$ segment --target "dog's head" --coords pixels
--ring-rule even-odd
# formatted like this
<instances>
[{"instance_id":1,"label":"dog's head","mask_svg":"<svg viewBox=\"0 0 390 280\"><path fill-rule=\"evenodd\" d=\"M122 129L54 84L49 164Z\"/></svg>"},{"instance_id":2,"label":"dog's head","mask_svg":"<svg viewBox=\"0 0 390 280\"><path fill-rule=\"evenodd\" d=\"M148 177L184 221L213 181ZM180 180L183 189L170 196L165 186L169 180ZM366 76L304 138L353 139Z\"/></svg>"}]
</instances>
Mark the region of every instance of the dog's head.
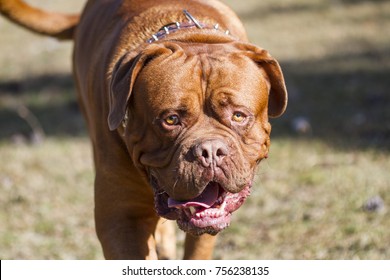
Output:
<instances>
[{"instance_id":1,"label":"dog's head","mask_svg":"<svg viewBox=\"0 0 390 280\"><path fill-rule=\"evenodd\" d=\"M282 73L277 61L264 50L249 44L229 41L216 43L168 42L151 44L136 55L130 53L120 61L113 73L111 84L110 101L109 126L111 130L117 129L125 120L125 141L134 163L139 169L145 171L149 178L155 193L155 206L158 214L169 219L175 219L182 230L195 234L209 233L214 235L229 225L231 213L239 208L250 193L256 167L260 161L268 155L271 127L267 118L280 116L284 111L287 103L287 94Z\"/></svg>"}]
</instances>

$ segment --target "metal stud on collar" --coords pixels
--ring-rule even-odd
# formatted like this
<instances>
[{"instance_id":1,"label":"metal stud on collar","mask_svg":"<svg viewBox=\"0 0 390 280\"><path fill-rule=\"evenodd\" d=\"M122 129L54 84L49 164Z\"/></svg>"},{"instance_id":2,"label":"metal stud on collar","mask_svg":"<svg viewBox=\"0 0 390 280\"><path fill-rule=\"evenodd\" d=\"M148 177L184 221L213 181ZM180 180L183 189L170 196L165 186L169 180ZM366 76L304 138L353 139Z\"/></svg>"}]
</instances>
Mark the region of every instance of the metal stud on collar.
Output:
<instances>
[{"instance_id":1,"label":"metal stud on collar","mask_svg":"<svg viewBox=\"0 0 390 280\"><path fill-rule=\"evenodd\" d=\"M183 12L187 18L189 20L193 22L198 29L203 29L203 26L190 14L187 10L183 10Z\"/></svg>"},{"instance_id":2,"label":"metal stud on collar","mask_svg":"<svg viewBox=\"0 0 390 280\"><path fill-rule=\"evenodd\" d=\"M124 117L122 121L122 127L125 128L126 128L128 119L128 111L127 108L124 116Z\"/></svg>"},{"instance_id":3,"label":"metal stud on collar","mask_svg":"<svg viewBox=\"0 0 390 280\"><path fill-rule=\"evenodd\" d=\"M217 23L212 26L213 27L208 27L204 24L201 23L193 16L186 10L182 10L185 16L188 20L190 24L184 23L176 22L169 24L166 25L159 29L159 31L151 36L146 42L148 43L152 43L158 41L165 36L175 32L178 30L185 28L190 28L195 27L199 29L211 28L212 29L223 32L227 35L230 35L229 29L224 31L220 29L220 25Z\"/></svg>"},{"instance_id":4,"label":"metal stud on collar","mask_svg":"<svg viewBox=\"0 0 390 280\"><path fill-rule=\"evenodd\" d=\"M203 29L203 26L190 14L187 10L183 10L183 12L189 21L192 21L198 29ZM215 30L219 30L219 24L217 23L213 26ZM227 35L230 35L230 31L228 30L227 29L224 33ZM169 34L168 32L167 34Z\"/></svg>"}]
</instances>

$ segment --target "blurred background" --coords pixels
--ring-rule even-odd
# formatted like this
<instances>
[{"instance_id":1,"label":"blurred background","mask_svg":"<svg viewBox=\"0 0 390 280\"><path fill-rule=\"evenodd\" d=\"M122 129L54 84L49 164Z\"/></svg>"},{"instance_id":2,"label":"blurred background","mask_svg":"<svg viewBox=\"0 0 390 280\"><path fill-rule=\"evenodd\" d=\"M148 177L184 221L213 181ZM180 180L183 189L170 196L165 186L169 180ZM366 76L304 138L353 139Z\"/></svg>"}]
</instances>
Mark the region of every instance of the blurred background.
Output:
<instances>
[{"instance_id":1,"label":"blurred background","mask_svg":"<svg viewBox=\"0 0 390 280\"><path fill-rule=\"evenodd\" d=\"M234 214L231 226L220 235L214 257L218 259L390 259L390 251L390 1L382 0L226 0L244 22L251 42L268 50L280 63L284 73L289 94L288 110L281 118L271 120L273 127L270 157L260 165L252 194L243 207ZM71 71L72 42L62 42L32 34L0 18L0 259L103 259L94 229L93 214L93 175L91 150L84 122L77 105ZM29 0L31 4L55 11L76 12L82 10L83 1ZM184 235L178 231L179 255Z\"/></svg>"}]
</instances>

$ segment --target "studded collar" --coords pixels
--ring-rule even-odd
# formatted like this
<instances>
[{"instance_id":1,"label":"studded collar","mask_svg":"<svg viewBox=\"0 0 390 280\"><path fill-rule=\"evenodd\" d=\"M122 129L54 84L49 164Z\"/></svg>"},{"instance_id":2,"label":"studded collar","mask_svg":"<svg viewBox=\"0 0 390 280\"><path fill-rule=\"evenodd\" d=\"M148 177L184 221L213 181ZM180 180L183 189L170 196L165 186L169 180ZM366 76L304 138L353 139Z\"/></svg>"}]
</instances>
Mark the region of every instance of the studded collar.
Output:
<instances>
[{"instance_id":1,"label":"studded collar","mask_svg":"<svg viewBox=\"0 0 390 280\"><path fill-rule=\"evenodd\" d=\"M150 43L152 43L160 40L170 34L178 31L184 29L196 28L199 29L211 29L220 30L219 26L218 22L211 27L204 24L200 22L194 17L186 10L182 10L184 14L188 20L188 22L176 22L165 25L162 27L145 42ZM221 30L223 32L227 35L229 35L229 30L224 30L226 31Z\"/></svg>"}]
</instances>

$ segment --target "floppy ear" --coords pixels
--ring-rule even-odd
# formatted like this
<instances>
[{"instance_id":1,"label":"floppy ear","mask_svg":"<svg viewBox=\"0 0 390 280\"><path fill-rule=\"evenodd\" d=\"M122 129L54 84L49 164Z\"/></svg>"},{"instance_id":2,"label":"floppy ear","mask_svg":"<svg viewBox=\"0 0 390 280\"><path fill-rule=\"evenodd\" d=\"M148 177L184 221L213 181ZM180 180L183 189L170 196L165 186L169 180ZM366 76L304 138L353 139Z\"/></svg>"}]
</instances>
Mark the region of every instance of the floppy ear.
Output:
<instances>
[{"instance_id":1,"label":"floppy ear","mask_svg":"<svg viewBox=\"0 0 390 280\"><path fill-rule=\"evenodd\" d=\"M132 91L133 86L140 71L146 63L155 57L165 53L171 53L173 51L160 45L152 44L139 53L135 52L131 52L122 57L115 66L113 72L110 85L109 100L109 108L108 121L109 129L112 131L118 128L125 116L128 104Z\"/></svg>"},{"instance_id":2,"label":"floppy ear","mask_svg":"<svg viewBox=\"0 0 390 280\"><path fill-rule=\"evenodd\" d=\"M287 105L288 97L284 79L283 74L278 62L265 50L250 44L246 44L240 43L235 46L242 50L263 69L267 74L270 85L270 89L268 107L268 115L271 117L278 117L283 114L286 109Z\"/></svg>"}]
</instances>

